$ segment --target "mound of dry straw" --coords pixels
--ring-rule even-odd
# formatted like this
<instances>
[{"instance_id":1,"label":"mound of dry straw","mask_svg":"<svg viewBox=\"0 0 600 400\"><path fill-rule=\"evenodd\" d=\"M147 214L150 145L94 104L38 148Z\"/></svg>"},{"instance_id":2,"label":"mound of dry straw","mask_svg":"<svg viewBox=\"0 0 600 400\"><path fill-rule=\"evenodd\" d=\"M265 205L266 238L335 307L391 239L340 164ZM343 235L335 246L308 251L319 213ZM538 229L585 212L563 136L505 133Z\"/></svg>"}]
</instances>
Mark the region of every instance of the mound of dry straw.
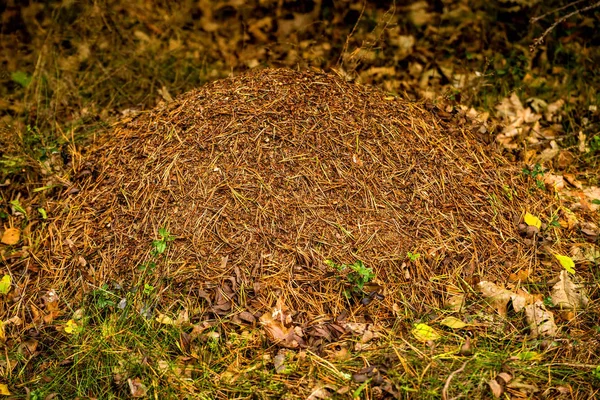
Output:
<instances>
[{"instance_id":1,"label":"mound of dry straw","mask_svg":"<svg viewBox=\"0 0 600 400\"><path fill-rule=\"evenodd\" d=\"M376 272L379 293L386 297L367 306L372 318L392 318L394 305L408 300L417 311L425 304L440 306L446 286L479 277L496 276L525 267L535 268L516 227L524 211L541 211L518 170L480 140L467 119L443 113L434 107L390 97L378 90L346 82L330 74L276 69L259 71L212 83L179 97L176 101L119 125L86 159L77 182L81 191L60 203L62 214L54 223L50 267L57 271L78 271L82 280L92 285L115 281L126 287L139 279L140 266L154 259L164 294L176 293L199 299L201 313L234 313L244 309L254 312L271 308L279 298L297 314L295 320L308 322L327 316L334 317L349 307L355 309L343 295L345 281L324 260L350 264L359 259ZM153 256L151 244L163 226L176 237L162 256ZM407 261L407 252L422 254L416 261Z\"/></svg>"}]
</instances>

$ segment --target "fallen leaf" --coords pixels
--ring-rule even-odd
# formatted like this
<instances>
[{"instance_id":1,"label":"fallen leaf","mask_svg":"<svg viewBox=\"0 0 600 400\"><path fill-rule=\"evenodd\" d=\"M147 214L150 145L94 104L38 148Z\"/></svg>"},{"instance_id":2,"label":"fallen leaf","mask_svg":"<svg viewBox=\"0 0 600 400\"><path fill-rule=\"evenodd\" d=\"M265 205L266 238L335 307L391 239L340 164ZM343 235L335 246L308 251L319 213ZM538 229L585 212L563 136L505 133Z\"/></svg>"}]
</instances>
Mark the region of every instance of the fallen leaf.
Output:
<instances>
[{"instance_id":1,"label":"fallen leaf","mask_svg":"<svg viewBox=\"0 0 600 400\"><path fill-rule=\"evenodd\" d=\"M565 270L572 274L575 274L575 264L573 260L570 257L556 254L555 253L555 257L563 267Z\"/></svg>"},{"instance_id":2,"label":"fallen leaf","mask_svg":"<svg viewBox=\"0 0 600 400\"><path fill-rule=\"evenodd\" d=\"M448 317L443 319L440 323L440 324L448 327L454 329L461 329L467 326L468 326L468 324L457 318L450 316Z\"/></svg>"},{"instance_id":3,"label":"fallen leaf","mask_svg":"<svg viewBox=\"0 0 600 400\"><path fill-rule=\"evenodd\" d=\"M1 319L0 321L0 343L4 343L6 340L5 324Z\"/></svg>"},{"instance_id":4,"label":"fallen leaf","mask_svg":"<svg viewBox=\"0 0 600 400\"><path fill-rule=\"evenodd\" d=\"M262 326L264 327L269 339L279 345L289 348L297 348L303 344L304 346L303 333L300 327L294 326L287 327L281 320L275 320L272 313L267 312L261 316L259 320Z\"/></svg>"},{"instance_id":5,"label":"fallen leaf","mask_svg":"<svg viewBox=\"0 0 600 400\"><path fill-rule=\"evenodd\" d=\"M11 392L9 390L7 385L5 384L0 384L0 395L7 396L11 396Z\"/></svg>"},{"instance_id":6,"label":"fallen leaf","mask_svg":"<svg viewBox=\"0 0 600 400\"><path fill-rule=\"evenodd\" d=\"M77 323L72 319L68 321L67 322L64 327L64 331L67 333L72 334L78 333L80 328Z\"/></svg>"},{"instance_id":7,"label":"fallen leaf","mask_svg":"<svg viewBox=\"0 0 600 400\"><path fill-rule=\"evenodd\" d=\"M524 221L527 225L532 226L534 226L539 229L541 228L541 223L540 219L533 215L528 212L527 212L524 217Z\"/></svg>"},{"instance_id":8,"label":"fallen leaf","mask_svg":"<svg viewBox=\"0 0 600 400\"><path fill-rule=\"evenodd\" d=\"M550 173L546 173L543 177L543 181L546 186L550 191L551 188L553 192L559 192L563 190L565 186L564 180L563 176L559 175L555 175ZM539 163L542 163L542 161L538 160ZM541 155L544 155L545 150Z\"/></svg>"},{"instance_id":9,"label":"fallen leaf","mask_svg":"<svg viewBox=\"0 0 600 400\"><path fill-rule=\"evenodd\" d=\"M158 322L162 324L169 325L174 325L175 323L175 321L170 317L166 315L159 312L156 318L154 319Z\"/></svg>"},{"instance_id":10,"label":"fallen leaf","mask_svg":"<svg viewBox=\"0 0 600 400\"><path fill-rule=\"evenodd\" d=\"M482 281L478 283L479 289L489 305L493 307L501 316L507 316L507 307L509 302L514 294L510 291L504 288L500 287L493 283L488 281Z\"/></svg>"},{"instance_id":11,"label":"fallen leaf","mask_svg":"<svg viewBox=\"0 0 600 400\"><path fill-rule=\"evenodd\" d=\"M543 357L540 353L533 351L522 351L516 355L517 358L522 361L540 361L544 358Z\"/></svg>"},{"instance_id":12,"label":"fallen leaf","mask_svg":"<svg viewBox=\"0 0 600 400\"><path fill-rule=\"evenodd\" d=\"M293 353L289 350L284 349L280 349L277 354L273 359L273 363L277 374L289 374L293 372L293 367L288 365L285 361L288 361Z\"/></svg>"},{"instance_id":13,"label":"fallen leaf","mask_svg":"<svg viewBox=\"0 0 600 400\"><path fill-rule=\"evenodd\" d=\"M10 291L11 283L11 279L10 275L4 275L0 281L0 295L4 295L8 293Z\"/></svg>"},{"instance_id":14,"label":"fallen leaf","mask_svg":"<svg viewBox=\"0 0 600 400\"><path fill-rule=\"evenodd\" d=\"M504 392L504 388L494 379L487 382L491 390L494 397L496 398L500 398L500 397Z\"/></svg>"},{"instance_id":15,"label":"fallen leaf","mask_svg":"<svg viewBox=\"0 0 600 400\"><path fill-rule=\"evenodd\" d=\"M137 378L133 379L129 379L127 380L130 390L131 396L135 398L145 397L147 393L148 390L146 386L141 382L140 378Z\"/></svg>"},{"instance_id":16,"label":"fallen leaf","mask_svg":"<svg viewBox=\"0 0 600 400\"><path fill-rule=\"evenodd\" d=\"M422 323L417 323L414 327L411 332L416 339L423 342L434 341L440 338L441 336L435 329L427 325Z\"/></svg>"},{"instance_id":17,"label":"fallen leaf","mask_svg":"<svg viewBox=\"0 0 600 400\"><path fill-rule=\"evenodd\" d=\"M558 328L555 323L553 314L546 309L542 301L539 300L534 303L526 306L525 309L526 320L529 326L531 336L536 337L554 337L557 333Z\"/></svg>"},{"instance_id":18,"label":"fallen leaf","mask_svg":"<svg viewBox=\"0 0 600 400\"><path fill-rule=\"evenodd\" d=\"M509 276L509 281L512 282L525 281L529 278L530 272L529 270L523 269L515 273L511 273Z\"/></svg>"},{"instance_id":19,"label":"fallen leaf","mask_svg":"<svg viewBox=\"0 0 600 400\"><path fill-rule=\"evenodd\" d=\"M18 243L20 238L20 232L18 228L9 228L5 230L0 241L0 242L5 244L8 245L14 245Z\"/></svg>"},{"instance_id":20,"label":"fallen leaf","mask_svg":"<svg viewBox=\"0 0 600 400\"><path fill-rule=\"evenodd\" d=\"M586 307L589 301L582 286L573 282L567 272L563 270L560 274L559 280L553 287L551 297L554 305L563 309L581 309Z\"/></svg>"}]
</instances>

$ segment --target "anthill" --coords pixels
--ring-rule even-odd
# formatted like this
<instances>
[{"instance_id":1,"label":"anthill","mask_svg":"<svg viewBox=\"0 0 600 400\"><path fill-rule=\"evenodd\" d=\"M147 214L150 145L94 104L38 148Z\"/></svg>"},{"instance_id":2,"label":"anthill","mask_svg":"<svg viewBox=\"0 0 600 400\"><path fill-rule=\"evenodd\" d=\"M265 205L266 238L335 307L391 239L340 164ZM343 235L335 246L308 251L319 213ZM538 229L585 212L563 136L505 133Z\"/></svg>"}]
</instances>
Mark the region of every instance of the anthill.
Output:
<instances>
[{"instance_id":1,"label":"anthill","mask_svg":"<svg viewBox=\"0 0 600 400\"><path fill-rule=\"evenodd\" d=\"M307 322L362 307L378 319L392 318L399 302L409 302L414 310L430 305L440 306L448 286L459 286L474 279L531 266L527 247L515 228L523 212L541 210L518 170L483 142L465 117L439 112L435 107L391 97L375 89L346 82L333 75L278 69L254 72L211 83L172 102L119 125L87 158L77 182L81 190L60 204L62 214L54 223L54 239L48 268L78 270L83 280L93 285L114 281L128 288L149 265L163 284L163 293L177 293L199 299L203 313L231 314L247 308L251 313L270 308L278 299L299 313L295 318ZM349 292L348 277L331 265L352 264L360 260L375 273L374 285L363 288L363 296L371 290L380 294L367 306L361 303L361 293ZM159 258L151 245L161 230L169 245Z\"/></svg>"}]
</instances>

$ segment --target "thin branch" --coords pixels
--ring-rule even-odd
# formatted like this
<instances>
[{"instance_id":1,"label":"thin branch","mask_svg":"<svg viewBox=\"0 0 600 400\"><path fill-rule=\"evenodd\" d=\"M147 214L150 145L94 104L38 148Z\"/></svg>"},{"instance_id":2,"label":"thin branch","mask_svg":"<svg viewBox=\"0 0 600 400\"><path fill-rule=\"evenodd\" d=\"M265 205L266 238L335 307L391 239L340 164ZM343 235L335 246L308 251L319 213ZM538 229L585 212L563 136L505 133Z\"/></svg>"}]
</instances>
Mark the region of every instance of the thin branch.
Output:
<instances>
[{"instance_id":1,"label":"thin branch","mask_svg":"<svg viewBox=\"0 0 600 400\"><path fill-rule=\"evenodd\" d=\"M366 3L366 0L363 2L363 6L359 16L349 35L347 37L343 47L339 58L337 64L339 66L341 66L342 60L343 57L348 48L349 43L350 39L354 33L360 21L361 20L365 10L367 2Z\"/></svg>"},{"instance_id":2,"label":"thin branch","mask_svg":"<svg viewBox=\"0 0 600 400\"><path fill-rule=\"evenodd\" d=\"M447 379L442 390L442 400L448 400L448 390L450 386L451 381L455 375L463 371L470 360L470 359L466 361L465 361L461 367L450 374Z\"/></svg>"},{"instance_id":3,"label":"thin branch","mask_svg":"<svg viewBox=\"0 0 600 400\"><path fill-rule=\"evenodd\" d=\"M570 13L565 15L558 20L547 29L541 36L534 40L533 44L530 47L530 51L532 52L542 43L544 39L551 31L555 29L557 25L563 22L572 16L595 8L600 7L600 1L599 1L589 6L585 7L581 9L577 9Z\"/></svg>"},{"instance_id":4,"label":"thin branch","mask_svg":"<svg viewBox=\"0 0 600 400\"><path fill-rule=\"evenodd\" d=\"M530 20L531 23L534 23L543 18L553 13L558 12L582 2L587 0L577 0L559 8L554 9L540 16L532 17Z\"/></svg>"}]
</instances>

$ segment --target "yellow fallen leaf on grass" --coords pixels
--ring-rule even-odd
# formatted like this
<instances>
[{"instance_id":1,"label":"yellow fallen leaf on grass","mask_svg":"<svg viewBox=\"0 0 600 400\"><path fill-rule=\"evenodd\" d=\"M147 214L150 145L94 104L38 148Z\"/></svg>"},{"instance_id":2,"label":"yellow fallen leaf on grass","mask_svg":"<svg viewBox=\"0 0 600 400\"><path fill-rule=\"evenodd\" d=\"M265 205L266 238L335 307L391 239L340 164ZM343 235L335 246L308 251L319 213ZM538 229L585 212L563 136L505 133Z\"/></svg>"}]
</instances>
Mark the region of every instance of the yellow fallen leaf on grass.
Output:
<instances>
[{"instance_id":1,"label":"yellow fallen leaf on grass","mask_svg":"<svg viewBox=\"0 0 600 400\"><path fill-rule=\"evenodd\" d=\"M162 324L169 325L174 325L174 321L172 318L167 315L160 313L158 313L157 317L154 319L158 322Z\"/></svg>"},{"instance_id":2,"label":"yellow fallen leaf on grass","mask_svg":"<svg viewBox=\"0 0 600 400\"><path fill-rule=\"evenodd\" d=\"M555 253L555 257L564 268L566 271L572 274L575 274L575 264L573 260L570 257L556 254Z\"/></svg>"},{"instance_id":3,"label":"yellow fallen leaf on grass","mask_svg":"<svg viewBox=\"0 0 600 400\"><path fill-rule=\"evenodd\" d=\"M419 323L411 330L414 337L418 340L424 342L431 341L435 341L441 337L439 333L433 328L425 324Z\"/></svg>"},{"instance_id":4,"label":"yellow fallen leaf on grass","mask_svg":"<svg viewBox=\"0 0 600 400\"><path fill-rule=\"evenodd\" d=\"M72 319L71 318L65 325L64 330L66 333L73 334L78 333L80 328L79 327L77 323Z\"/></svg>"},{"instance_id":5,"label":"yellow fallen leaf on grass","mask_svg":"<svg viewBox=\"0 0 600 400\"><path fill-rule=\"evenodd\" d=\"M11 279L10 275L4 275L0 281L0 295L4 295L8 293L10 291L11 283Z\"/></svg>"},{"instance_id":6,"label":"yellow fallen leaf on grass","mask_svg":"<svg viewBox=\"0 0 600 400\"><path fill-rule=\"evenodd\" d=\"M524 217L524 222L528 225L537 227L539 230L541 227L541 220L535 216L527 212Z\"/></svg>"},{"instance_id":7,"label":"yellow fallen leaf on grass","mask_svg":"<svg viewBox=\"0 0 600 400\"><path fill-rule=\"evenodd\" d=\"M440 324L448 327L454 329L461 329L467 326L468 324L457 318L450 316L448 317L443 319L440 323Z\"/></svg>"},{"instance_id":8,"label":"yellow fallen leaf on grass","mask_svg":"<svg viewBox=\"0 0 600 400\"><path fill-rule=\"evenodd\" d=\"M7 228L9 229L5 230L0 241L1 242L7 245L14 245L18 243L20 238L20 232L18 228Z\"/></svg>"},{"instance_id":9,"label":"yellow fallen leaf on grass","mask_svg":"<svg viewBox=\"0 0 600 400\"><path fill-rule=\"evenodd\" d=\"M11 394L9 390L8 391L8 386L5 384L0 384L0 395L9 396L11 396Z\"/></svg>"}]
</instances>

